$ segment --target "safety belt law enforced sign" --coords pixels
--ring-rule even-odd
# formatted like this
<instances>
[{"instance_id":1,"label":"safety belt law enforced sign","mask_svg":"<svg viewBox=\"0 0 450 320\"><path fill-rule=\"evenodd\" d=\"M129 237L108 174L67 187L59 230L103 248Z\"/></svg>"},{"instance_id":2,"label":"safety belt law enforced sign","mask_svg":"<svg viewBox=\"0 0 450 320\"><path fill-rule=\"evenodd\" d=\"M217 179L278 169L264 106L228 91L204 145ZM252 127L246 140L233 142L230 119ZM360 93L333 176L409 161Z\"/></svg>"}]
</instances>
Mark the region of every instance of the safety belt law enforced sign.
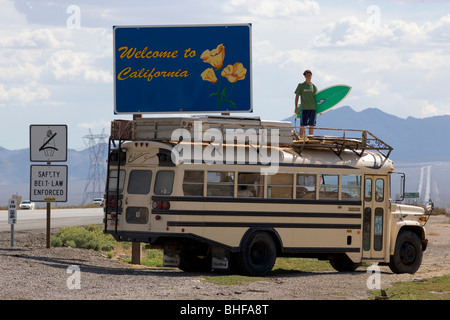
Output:
<instances>
[{"instance_id":1,"label":"safety belt law enforced sign","mask_svg":"<svg viewBox=\"0 0 450 320\"><path fill-rule=\"evenodd\" d=\"M205 112L252 112L251 42L251 24L237 24L233 25L150 26L117 26L113 27L114 47L114 91L115 113L142 113Z\"/></svg>"},{"instance_id":2,"label":"safety belt law enforced sign","mask_svg":"<svg viewBox=\"0 0 450 320\"><path fill-rule=\"evenodd\" d=\"M67 202L67 183L68 171L66 165L30 165L30 200L36 202Z\"/></svg>"}]
</instances>

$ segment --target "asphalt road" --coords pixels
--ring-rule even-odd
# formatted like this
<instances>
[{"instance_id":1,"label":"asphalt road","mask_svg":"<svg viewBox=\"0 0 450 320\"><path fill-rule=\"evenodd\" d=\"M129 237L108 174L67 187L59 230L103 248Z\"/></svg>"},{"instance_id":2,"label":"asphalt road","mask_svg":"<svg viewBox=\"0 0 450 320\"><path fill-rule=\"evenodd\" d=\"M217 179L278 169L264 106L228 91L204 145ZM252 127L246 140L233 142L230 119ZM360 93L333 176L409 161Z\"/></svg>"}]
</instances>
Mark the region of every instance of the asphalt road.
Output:
<instances>
[{"instance_id":1,"label":"asphalt road","mask_svg":"<svg viewBox=\"0 0 450 320\"><path fill-rule=\"evenodd\" d=\"M51 207L51 228L58 228L66 226L86 225L95 224L103 224L103 208L73 209L60 209ZM15 231L33 230L46 228L46 209L38 209L34 210L17 210L17 221L14 227ZM10 231L11 227L8 223L8 210L0 210L0 232Z\"/></svg>"}]
</instances>

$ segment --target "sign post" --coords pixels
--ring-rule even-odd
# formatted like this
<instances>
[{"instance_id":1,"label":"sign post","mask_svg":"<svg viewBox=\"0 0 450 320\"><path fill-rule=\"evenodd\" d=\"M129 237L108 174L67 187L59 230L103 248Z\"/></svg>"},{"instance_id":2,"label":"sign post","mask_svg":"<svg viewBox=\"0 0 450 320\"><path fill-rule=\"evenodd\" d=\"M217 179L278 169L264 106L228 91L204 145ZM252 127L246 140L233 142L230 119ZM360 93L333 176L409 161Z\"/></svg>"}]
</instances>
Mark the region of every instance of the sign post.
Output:
<instances>
[{"instance_id":1,"label":"sign post","mask_svg":"<svg viewBox=\"0 0 450 320\"><path fill-rule=\"evenodd\" d=\"M46 162L48 165L30 165L30 200L36 202L46 202L46 247L50 249L51 215L51 202L67 202L67 184L68 170L67 165L60 165L52 166L50 162L63 162L67 161L67 125L30 125L30 161L35 162Z\"/></svg>"},{"instance_id":2,"label":"sign post","mask_svg":"<svg viewBox=\"0 0 450 320\"><path fill-rule=\"evenodd\" d=\"M8 223L10 224L11 228L11 247L14 247L14 226L17 220L17 203L16 199L9 199L8 204Z\"/></svg>"}]
</instances>

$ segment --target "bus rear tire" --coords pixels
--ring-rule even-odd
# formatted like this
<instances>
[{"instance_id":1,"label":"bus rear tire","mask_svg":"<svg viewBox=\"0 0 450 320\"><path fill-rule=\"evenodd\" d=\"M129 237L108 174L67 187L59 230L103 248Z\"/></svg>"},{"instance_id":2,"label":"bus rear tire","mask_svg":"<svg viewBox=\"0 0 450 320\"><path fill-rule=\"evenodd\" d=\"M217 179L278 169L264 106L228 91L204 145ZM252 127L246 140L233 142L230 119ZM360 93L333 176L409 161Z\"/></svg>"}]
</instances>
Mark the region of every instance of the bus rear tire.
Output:
<instances>
[{"instance_id":1,"label":"bus rear tire","mask_svg":"<svg viewBox=\"0 0 450 320\"><path fill-rule=\"evenodd\" d=\"M360 265L359 263L355 263L345 254L338 254L330 256L329 261L332 267L336 270L340 272L352 272L356 270Z\"/></svg>"},{"instance_id":2,"label":"bus rear tire","mask_svg":"<svg viewBox=\"0 0 450 320\"><path fill-rule=\"evenodd\" d=\"M212 270L211 263L211 255L194 248L186 248L181 251L180 256L180 262L179 269L186 272L209 272Z\"/></svg>"},{"instance_id":3,"label":"bus rear tire","mask_svg":"<svg viewBox=\"0 0 450 320\"><path fill-rule=\"evenodd\" d=\"M393 256L391 256L389 266L391 271L397 274L406 273L414 274L419 268L421 264L423 255L423 250L421 242L418 236L414 232L410 231L400 231L399 235L398 235Z\"/></svg>"},{"instance_id":4,"label":"bus rear tire","mask_svg":"<svg viewBox=\"0 0 450 320\"><path fill-rule=\"evenodd\" d=\"M236 261L241 272L250 276L263 276L271 271L275 263L277 255L274 241L270 234L266 232L255 232L246 238L241 251L237 256Z\"/></svg>"}]
</instances>

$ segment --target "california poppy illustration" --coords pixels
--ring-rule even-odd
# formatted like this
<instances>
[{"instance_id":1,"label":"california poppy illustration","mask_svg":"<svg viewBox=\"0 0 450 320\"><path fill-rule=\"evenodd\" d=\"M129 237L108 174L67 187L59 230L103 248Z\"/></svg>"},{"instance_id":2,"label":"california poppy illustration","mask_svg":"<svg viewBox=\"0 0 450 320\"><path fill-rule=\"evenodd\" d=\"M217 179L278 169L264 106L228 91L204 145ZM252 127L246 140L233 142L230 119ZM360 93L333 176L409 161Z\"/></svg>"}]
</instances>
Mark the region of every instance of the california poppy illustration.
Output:
<instances>
[{"instance_id":1,"label":"california poppy illustration","mask_svg":"<svg viewBox=\"0 0 450 320\"><path fill-rule=\"evenodd\" d=\"M232 108L236 109L235 103L230 98L234 87L237 81L245 79L247 70L242 63L238 62L228 65L223 69L223 64L225 56L225 48L223 44L219 44L216 49L211 50L205 50L200 57L205 63L209 63L213 68L209 68L203 71L201 74L202 79L217 86L217 92L211 93L209 97L215 96L217 99L216 106L217 108L224 103L229 103ZM216 72L226 79L231 83L231 87L225 83L222 88L220 77L217 77Z\"/></svg>"},{"instance_id":2,"label":"california poppy illustration","mask_svg":"<svg viewBox=\"0 0 450 320\"><path fill-rule=\"evenodd\" d=\"M216 49L211 50L213 51L207 50L205 50L202 54L200 58L206 63L208 63L212 65L216 70L222 68L225 55L225 48L223 44L219 44Z\"/></svg>"}]
</instances>

